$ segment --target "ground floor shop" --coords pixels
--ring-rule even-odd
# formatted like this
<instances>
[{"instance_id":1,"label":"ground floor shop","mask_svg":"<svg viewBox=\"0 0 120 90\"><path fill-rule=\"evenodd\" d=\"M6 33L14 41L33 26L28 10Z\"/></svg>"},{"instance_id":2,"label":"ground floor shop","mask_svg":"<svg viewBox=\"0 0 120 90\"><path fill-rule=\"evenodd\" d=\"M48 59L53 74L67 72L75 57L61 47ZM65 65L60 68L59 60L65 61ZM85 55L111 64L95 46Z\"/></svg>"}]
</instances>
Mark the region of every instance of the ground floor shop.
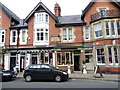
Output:
<instances>
[{"instance_id":1,"label":"ground floor shop","mask_svg":"<svg viewBox=\"0 0 120 90\"><path fill-rule=\"evenodd\" d=\"M6 54L2 55L0 55L1 61L4 61L5 69L10 69L14 66L16 66L19 70L20 71L24 70L28 65L33 64L40 64L44 63L45 64L49 64L54 66L60 69L67 70L69 64L71 67L71 71L78 71L82 70L83 63L84 65L85 63L87 71L88 70L94 70L94 67L97 65L101 66L103 69L104 70L108 70L105 68L109 68L109 70L114 68L114 71L119 71L118 68L119 68L120 52L120 47L119 45L117 46L98 46L91 48L92 47L80 48L68 48L70 49L64 48L51 48L33 49L35 48L30 49L26 48L28 49L10 50L8 50Z\"/></svg>"}]
</instances>

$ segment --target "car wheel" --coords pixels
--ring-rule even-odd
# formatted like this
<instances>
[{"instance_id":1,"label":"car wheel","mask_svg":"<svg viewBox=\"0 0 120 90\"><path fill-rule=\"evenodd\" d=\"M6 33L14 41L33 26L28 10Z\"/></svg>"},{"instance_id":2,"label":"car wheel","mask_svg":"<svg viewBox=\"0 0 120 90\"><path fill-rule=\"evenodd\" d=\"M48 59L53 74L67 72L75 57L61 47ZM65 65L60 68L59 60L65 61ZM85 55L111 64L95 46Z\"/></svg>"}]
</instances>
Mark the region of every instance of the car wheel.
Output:
<instances>
[{"instance_id":1,"label":"car wheel","mask_svg":"<svg viewBox=\"0 0 120 90\"><path fill-rule=\"evenodd\" d=\"M28 82L32 81L32 79L31 75L27 75L26 77L25 75L25 81Z\"/></svg>"},{"instance_id":2,"label":"car wheel","mask_svg":"<svg viewBox=\"0 0 120 90\"><path fill-rule=\"evenodd\" d=\"M55 77L55 81L58 82L59 82L63 79L62 78L60 75L56 75Z\"/></svg>"}]
</instances>

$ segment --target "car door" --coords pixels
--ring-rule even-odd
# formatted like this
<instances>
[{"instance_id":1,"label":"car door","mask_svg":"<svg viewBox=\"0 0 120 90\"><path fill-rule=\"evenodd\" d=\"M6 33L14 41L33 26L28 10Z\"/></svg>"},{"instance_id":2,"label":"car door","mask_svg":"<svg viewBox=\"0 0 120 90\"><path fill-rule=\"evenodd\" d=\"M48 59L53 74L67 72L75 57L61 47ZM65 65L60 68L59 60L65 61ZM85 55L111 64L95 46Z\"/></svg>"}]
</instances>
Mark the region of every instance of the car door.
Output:
<instances>
[{"instance_id":1,"label":"car door","mask_svg":"<svg viewBox=\"0 0 120 90\"><path fill-rule=\"evenodd\" d=\"M34 64L36 65L32 65L30 68L30 70L32 77L32 78L37 79L39 79L40 69L40 65Z\"/></svg>"},{"instance_id":2,"label":"car door","mask_svg":"<svg viewBox=\"0 0 120 90\"><path fill-rule=\"evenodd\" d=\"M47 65L41 65L41 75L42 79L46 80L50 80L53 79L53 71L51 67Z\"/></svg>"}]
</instances>

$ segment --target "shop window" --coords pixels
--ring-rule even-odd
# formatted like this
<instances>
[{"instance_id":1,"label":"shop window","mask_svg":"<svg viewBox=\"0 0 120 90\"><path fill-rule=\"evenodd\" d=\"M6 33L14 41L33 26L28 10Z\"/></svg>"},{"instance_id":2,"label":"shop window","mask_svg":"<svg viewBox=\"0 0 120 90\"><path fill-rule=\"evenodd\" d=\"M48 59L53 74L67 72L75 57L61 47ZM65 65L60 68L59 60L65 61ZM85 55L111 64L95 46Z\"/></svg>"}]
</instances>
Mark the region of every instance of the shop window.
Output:
<instances>
[{"instance_id":1,"label":"shop window","mask_svg":"<svg viewBox=\"0 0 120 90\"><path fill-rule=\"evenodd\" d=\"M118 47L114 47L114 53L115 63L118 63Z\"/></svg>"},{"instance_id":2,"label":"shop window","mask_svg":"<svg viewBox=\"0 0 120 90\"><path fill-rule=\"evenodd\" d=\"M72 53L57 53L57 63L58 65L62 65L73 64Z\"/></svg>"},{"instance_id":3,"label":"shop window","mask_svg":"<svg viewBox=\"0 0 120 90\"><path fill-rule=\"evenodd\" d=\"M97 63L100 64L104 64L105 62L104 49L102 47L101 49L97 49Z\"/></svg>"},{"instance_id":4,"label":"shop window","mask_svg":"<svg viewBox=\"0 0 120 90\"><path fill-rule=\"evenodd\" d=\"M110 65L112 62L112 48L110 47L108 47L108 58Z\"/></svg>"}]
</instances>

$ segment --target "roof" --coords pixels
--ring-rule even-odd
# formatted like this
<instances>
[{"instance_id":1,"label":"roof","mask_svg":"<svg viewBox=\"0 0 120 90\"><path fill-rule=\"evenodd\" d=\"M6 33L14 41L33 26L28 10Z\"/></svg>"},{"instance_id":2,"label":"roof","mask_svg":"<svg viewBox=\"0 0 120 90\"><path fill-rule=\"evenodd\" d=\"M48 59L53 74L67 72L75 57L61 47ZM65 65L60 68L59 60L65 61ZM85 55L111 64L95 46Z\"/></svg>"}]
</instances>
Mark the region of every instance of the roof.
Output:
<instances>
[{"instance_id":1,"label":"roof","mask_svg":"<svg viewBox=\"0 0 120 90\"><path fill-rule=\"evenodd\" d=\"M56 16L45 6L42 2L39 2L35 7L28 15L25 19L26 23L28 20L34 13L39 7L45 9L46 12L50 15L58 22L58 20Z\"/></svg>"},{"instance_id":2,"label":"roof","mask_svg":"<svg viewBox=\"0 0 120 90\"><path fill-rule=\"evenodd\" d=\"M82 15L81 16L82 20L84 17L84 16L89 9L95 2L97 0L92 0L83 11ZM120 1L116 0L109 0L109 2L111 2L116 5L120 8Z\"/></svg>"},{"instance_id":3,"label":"roof","mask_svg":"<svg viewBox=\"0 0 120 90\"><path fill-rule=\"evenodd\" d=\"M2 11L4 11L4 12L10 19L12 17L13 18L17 21L19 22L20 20L20 18L14 13L4 5L0 2L0 9L1 7Z\"/></svg>"},{"instance_id":4,"label":"roof","mask_svg":"<svg viewBox=\"0 0 120 90\"><path fill-rule=\"evenodd\" d=\"M17 25L9 27L12 29L13 28L27 28L28 26L28 24L24 21L26 20L22 19L18 22L21 22Z\"/></svg>"},{"instance_id":5,"label":"roof","mask_svg":"<svg viewBox=\"0 0 120 90\"><path fill-rule=\"evenodd\" d=\"M62 16L58 17L59 24L58 22L57 25L81 25L85 23L85 21L83 20L81 20L81 16L79 15L71 15L67 16Z\"/></svg>"}]
</instances>

